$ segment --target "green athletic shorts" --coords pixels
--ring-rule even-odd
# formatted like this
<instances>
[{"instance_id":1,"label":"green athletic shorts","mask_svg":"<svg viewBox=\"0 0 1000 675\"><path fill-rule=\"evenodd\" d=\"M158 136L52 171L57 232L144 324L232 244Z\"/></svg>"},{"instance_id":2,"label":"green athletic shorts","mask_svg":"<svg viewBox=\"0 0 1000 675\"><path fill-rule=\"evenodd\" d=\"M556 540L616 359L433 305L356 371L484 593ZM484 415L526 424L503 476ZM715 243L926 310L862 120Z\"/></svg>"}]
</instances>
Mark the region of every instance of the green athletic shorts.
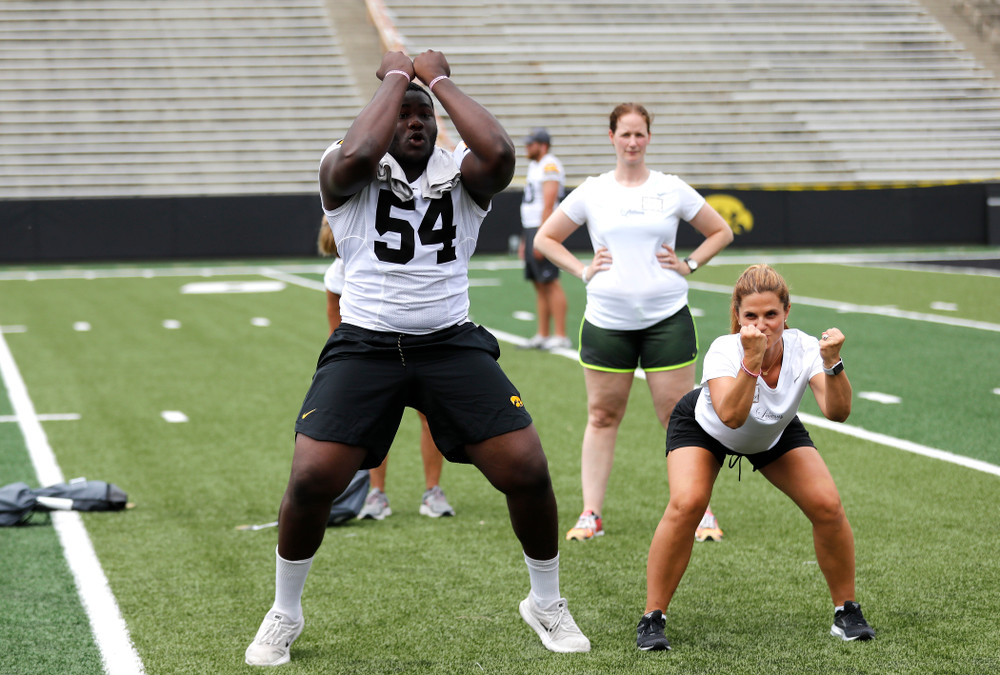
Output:
<instances>
[{"instance_id":1,"label":"green athletic shorts","mask_svg":"<svg viewBox=\"0 0 1000 675\"><path fill-rule=\"evenodd\" d=\"M584 319L580 333L580 363L586 368L609 372L633 372L637 366L648 372L676 369L695 363L698 352L698 344L696 327L689 309L686 305L675 314L647 328L635 330L621 330L598 328Z\"/></svg>"}]
</instances>

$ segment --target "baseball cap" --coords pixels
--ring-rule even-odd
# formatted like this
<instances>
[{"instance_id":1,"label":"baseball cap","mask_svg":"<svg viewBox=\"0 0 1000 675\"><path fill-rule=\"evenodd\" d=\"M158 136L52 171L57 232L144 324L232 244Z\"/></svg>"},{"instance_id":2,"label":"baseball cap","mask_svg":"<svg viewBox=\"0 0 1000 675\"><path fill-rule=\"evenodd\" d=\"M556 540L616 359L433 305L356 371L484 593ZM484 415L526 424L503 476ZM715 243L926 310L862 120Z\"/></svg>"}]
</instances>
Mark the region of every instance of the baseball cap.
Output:
<instances>
[{"instance_id":1,"label":"baseball cap","mask_svg":"<svg viewBox=\"0 0 1000 675\"><path fill-rule=\"evenodd\" d=\"M523 142L525 145L533 142L537 142L549 145L551 145L551 139L550 135L546 129L541 127L533 129L530 134L524 137Z\"/></svg>"}]
</instances>

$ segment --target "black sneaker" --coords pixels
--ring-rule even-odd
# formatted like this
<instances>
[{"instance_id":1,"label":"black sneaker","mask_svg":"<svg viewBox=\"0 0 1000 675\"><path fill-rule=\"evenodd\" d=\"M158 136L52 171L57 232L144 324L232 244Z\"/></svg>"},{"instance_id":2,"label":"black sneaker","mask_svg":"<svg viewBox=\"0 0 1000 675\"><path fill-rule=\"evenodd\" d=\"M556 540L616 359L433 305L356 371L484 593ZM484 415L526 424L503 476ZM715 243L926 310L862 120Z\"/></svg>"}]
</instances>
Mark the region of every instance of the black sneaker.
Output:
<instances>
[{"instance_id":1,"label":"black sneaker","mask_svg":"<svg viewBox=\"0 0 1000 675\"><path fill-rule=\"evenodd\" d=\"M661 610L654 610L642 616L637 627L637 646L641 651L671 650L670 644L664 634L665 628L665 619Z\"/></svg>"},{"instance_id":2,"label":"black sneaker","mask_svg":"<svg viewBox=\"0 0 1000 675\"><path fill-rule=\"evenodd\" d=\"M874 639L875 633L864 618L859 604L853 601L849 601L844 604L844 609L835 612L834 622L831 628L831 635L838 637L845 641L860 640L864 641Z\"/></svg>"}]
</instances>

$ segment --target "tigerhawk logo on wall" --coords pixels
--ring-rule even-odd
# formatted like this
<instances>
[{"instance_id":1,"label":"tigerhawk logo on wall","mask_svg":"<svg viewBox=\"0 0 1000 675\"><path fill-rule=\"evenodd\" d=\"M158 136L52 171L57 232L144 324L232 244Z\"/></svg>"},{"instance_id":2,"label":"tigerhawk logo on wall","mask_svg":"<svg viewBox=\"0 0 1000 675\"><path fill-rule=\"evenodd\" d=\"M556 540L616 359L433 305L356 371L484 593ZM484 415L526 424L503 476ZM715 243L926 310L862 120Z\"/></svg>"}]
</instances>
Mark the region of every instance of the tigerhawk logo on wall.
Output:
<instances>
[{"instance_id":1,"label":"tigerhawk logo on wall","mask_svg":"<svg viewBox=\"0 0 1000 675\"><path fill-rule=\"evenodd\" d=\"M707 197L706 201L727 221L734 234L739 235L753 230L754 220L753 215L739 199L731 195L725 194L714 194Z\"/></svg>"}]
</instances>

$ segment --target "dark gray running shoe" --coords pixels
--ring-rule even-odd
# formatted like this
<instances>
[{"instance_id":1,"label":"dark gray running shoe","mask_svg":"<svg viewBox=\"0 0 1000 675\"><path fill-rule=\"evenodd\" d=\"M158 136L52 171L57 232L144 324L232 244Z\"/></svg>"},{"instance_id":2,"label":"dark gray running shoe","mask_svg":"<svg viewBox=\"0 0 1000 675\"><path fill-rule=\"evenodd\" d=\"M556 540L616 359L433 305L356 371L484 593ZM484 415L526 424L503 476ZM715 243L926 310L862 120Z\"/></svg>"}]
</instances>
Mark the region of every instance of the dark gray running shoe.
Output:
<instances>
[{"instance_id":1,"label":"dark gray running shoe","mask_svg":"<svg viewBox=\"0 0 1000 675\"><path fill-rule=\"evenodd\" d=\"M664 633L665 629L665 619L662 611L657 609L645 614L640 620L637 627L637 646L640 650L647 651L670 650L670 645Z\"/></svg>"},{"instance_id":2,"label":"dark gray running shoe","mask_svg":"<svg viewBox=\"0 0 1000 675\"><path fill-rule=\"evenodd\" d=\"M853 601L849 601L844 604L844 609L835 612L834 622L831 628L831 635L838 637L845 641L860 640L864 641L874 639L875 633L864 618L859 604Z\"/></svg>"}]
</instances>

